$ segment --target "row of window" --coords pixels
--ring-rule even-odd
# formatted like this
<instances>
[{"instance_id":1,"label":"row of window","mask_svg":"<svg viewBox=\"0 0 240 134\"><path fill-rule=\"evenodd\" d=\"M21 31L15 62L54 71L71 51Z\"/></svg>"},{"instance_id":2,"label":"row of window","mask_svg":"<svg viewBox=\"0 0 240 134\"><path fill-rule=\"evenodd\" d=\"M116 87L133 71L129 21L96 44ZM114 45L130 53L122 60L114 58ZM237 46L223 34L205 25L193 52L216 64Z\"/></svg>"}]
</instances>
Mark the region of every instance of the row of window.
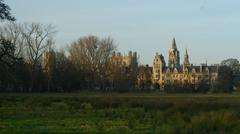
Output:
<instances>
[{"instance_id":1,"label":"row of window","mask_svg":"<svg viewBox=\"0 0 240 134\"><path fill-rule=\"evenodd\" d=\"M195 80L182 80L184 81L180 80L166 80L165 83L171 83L172 82L177 83L181 82L179 83L189 83L189 82L193 83L197 83L199 81Z\"/></svg>"}]
</instances>

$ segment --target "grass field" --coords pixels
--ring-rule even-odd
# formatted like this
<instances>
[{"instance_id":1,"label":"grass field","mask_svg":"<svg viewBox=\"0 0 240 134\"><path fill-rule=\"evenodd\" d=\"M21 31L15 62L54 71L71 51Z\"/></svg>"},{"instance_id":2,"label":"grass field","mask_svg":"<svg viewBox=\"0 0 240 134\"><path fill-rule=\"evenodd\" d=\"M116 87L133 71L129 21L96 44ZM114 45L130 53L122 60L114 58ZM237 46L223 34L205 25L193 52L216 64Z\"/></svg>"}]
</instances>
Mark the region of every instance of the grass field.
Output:
<instances>
[{"instance_id":1,"label":"grass field","mask_svg":"<svg viewBox=\"0 0 240 134\"><path fill-rule=\"evenodd\" d=\"M167 134L229 134L239 134L240 130L240 94L173 94L151 93L98 93L78 92L80 93L62 94L0 94L0 133L7 134L73 134L78 133L103 134L107 133L118 134L136 134L150 134L154 133Z\"/></svg>"}]
</instances>

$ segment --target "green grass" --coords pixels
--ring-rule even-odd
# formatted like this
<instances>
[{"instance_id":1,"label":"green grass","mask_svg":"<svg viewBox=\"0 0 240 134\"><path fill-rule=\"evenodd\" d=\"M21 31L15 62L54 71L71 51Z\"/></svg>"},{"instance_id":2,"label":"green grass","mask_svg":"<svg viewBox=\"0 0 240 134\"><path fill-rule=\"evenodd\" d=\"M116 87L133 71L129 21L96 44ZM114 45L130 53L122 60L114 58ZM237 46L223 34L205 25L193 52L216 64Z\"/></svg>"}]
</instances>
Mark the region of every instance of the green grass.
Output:
<instances>
[{"instance_id":1,"label":"green grass","mask_svg":"<svg viewBox=\"0 0 240 134\"><path fill-rule=\"evenodd\" d=\"M240 94L175 94L153 93L105 93L83 92L78 93L64 94L0 94L0 133L7 134L13 134L17 133L24 134L73 134L78 133L103 134L107 133L114 134L136 134L150 134L154 133L171 134L224 134L239 133L240 129Z\"/></svg>"}]
</instances>

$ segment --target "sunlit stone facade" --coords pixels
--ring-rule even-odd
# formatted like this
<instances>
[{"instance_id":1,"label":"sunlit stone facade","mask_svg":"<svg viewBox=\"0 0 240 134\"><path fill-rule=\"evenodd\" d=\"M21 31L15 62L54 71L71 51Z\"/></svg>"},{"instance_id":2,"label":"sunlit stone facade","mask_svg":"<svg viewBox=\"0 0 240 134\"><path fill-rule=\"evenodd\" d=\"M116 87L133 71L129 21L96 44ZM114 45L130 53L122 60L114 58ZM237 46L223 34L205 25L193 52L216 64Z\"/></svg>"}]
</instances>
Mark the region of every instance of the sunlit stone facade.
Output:
<instances>
[{"instance_id":1,"label":"sunlit stone facade","mask_svg":"<svg viewBox=\"0 0 240 134\"><path fill-rule=\"evenodd\" d=\"M154 84L158 84L163 90L166 85L173 84L190 84L199 85L203 82L206 84L210 85L216 81L218 77L218 70L219 66L217 65L213 65L209 66L206 64L202 64L197 66L195 65L190 64L189 57L187 50L184 56L183 64L180 64L180 54L177 48L176 42L174 38L171 49L170 47L168 61L168 66L166 66L166 63L163 55L156 53L153 63L152 83Z\"/></svg>"}]
</instances>

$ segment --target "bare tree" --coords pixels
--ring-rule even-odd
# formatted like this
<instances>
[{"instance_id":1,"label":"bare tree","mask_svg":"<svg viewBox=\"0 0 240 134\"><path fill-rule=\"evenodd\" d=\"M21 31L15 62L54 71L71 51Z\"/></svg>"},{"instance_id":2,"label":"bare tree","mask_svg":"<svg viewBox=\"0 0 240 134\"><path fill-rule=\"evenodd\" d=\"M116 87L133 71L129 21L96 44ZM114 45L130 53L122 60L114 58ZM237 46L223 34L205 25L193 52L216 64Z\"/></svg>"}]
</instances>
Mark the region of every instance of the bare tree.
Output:
<instances>
[{"instance_id":1,"label":"bare tree","mask_svg":"<svg viewBox=\"0 0 240 134\"><path fill-rule=\"evenodd\" d=\"M40 62L40 59L45 51L50 48L51 48L54 42L53 41L53 36L56 31L55 31L53 26L51 25L46 25L46 26L39 23L33 23L31 24L25 23L23 27L22 32L24 39L24 43L26 44L27 54L27 59L30 64L35 65Z\"/></svg>"},{"instance_id":2,"label":"bare tree","mask_svg":"<svg viewBox=\"0 0 240 134\"><path fill-rule=\"evenodd\" d=\"M111 56L116 47L115 47L113 39L112 40L109 36L108 38L102 39L99 46L97 53L97 57L98 57L96 61L98 65L98 69L100 74L99 76L101 81L102 81L103 85L102 85L104 89L104 83L111 74L112 72L109 71L109 70L111 66Z\"/></svg>"},{"instance_id":3,"label":"bare tree","mask_svg":"<svg viewBox=\"0 0 240 134\"><path fill-rule=\"evenodd\" d=\"M72 43L69 48L70 59L79 70L83 70L82 71L86 77L86 81L88 81L88 83L96 84L100 82L104 83L106 79L106 76L109 74L108 69L110 66L110 58L112 53L115 49L116 48L114 42L110 37L102 39L97 38L99 37L93 36L88 36L86 37L81 38L77 41ZM104 86L104 85L105 84L101 85Z\"/></svg>"},{"instance_id":4,"label":"bare tree","mask_svg":"<svg viewBox=\"0 0 240 134\"><path fill-rule=\"evenodd\" d=\"M55 32L56 32L54 27L51 25L43 25L39 23L34 23L30 24L26 23L23 26L22 30L22 34L24 39L24 42L26 46L26 58L28 62L31 66L31 76L33 81L32 82L30 85L30 91L34 85L34 81L35 79L40 66L41 66L41 57L43 56L44 52L51 48L54 42L53 41L53 36Z\"/></svg>"}]
</instances>

